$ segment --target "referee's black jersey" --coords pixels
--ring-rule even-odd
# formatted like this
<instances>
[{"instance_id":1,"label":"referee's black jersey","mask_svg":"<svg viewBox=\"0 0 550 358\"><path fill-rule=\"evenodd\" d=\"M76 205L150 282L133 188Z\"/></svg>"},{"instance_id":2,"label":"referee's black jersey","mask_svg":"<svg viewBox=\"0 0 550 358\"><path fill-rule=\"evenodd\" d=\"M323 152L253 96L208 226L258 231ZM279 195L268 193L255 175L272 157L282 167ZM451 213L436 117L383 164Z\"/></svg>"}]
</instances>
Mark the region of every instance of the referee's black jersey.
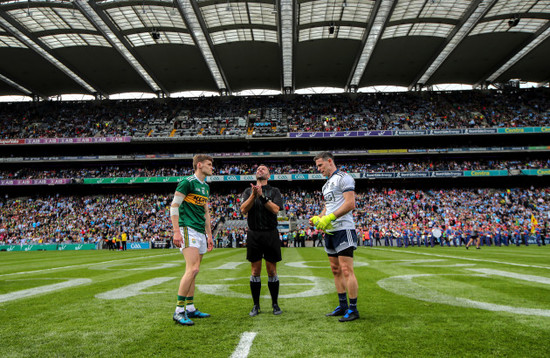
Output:
<instances>
[{"instance_id":1,"label":"referee's black jersey","mask_svg":"<svg viewBox=\"0 0 550 358\"><path fill-rule=\"evenodd\" d=\"M277 215L268 210L261 202L259 198L256 198L252 207L248 212L247 221L250 230L257 231L269 231L277 228ZM281 209L283 208L283 202L281 194L278 188L273 187L269 185L262 186L263 195L268 198ZM252 190L251 188L246 188L242 195L242 201L243 203L251 196Z\"/></svg>"}]
</instances>

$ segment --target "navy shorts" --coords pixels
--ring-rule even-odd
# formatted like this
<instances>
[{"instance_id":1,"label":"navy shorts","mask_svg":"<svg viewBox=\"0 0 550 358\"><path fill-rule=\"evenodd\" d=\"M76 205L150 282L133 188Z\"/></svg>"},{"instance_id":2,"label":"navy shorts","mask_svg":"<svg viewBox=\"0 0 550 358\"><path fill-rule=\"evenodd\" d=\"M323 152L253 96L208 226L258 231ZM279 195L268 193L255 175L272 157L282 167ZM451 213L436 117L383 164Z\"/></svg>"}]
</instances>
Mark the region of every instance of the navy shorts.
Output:
<instances>
[{"instance_id":1,"label":"navy shorts","mask_svg":"<svg viewBox=\"0 0 550 358\"><path fill-rule=\"evenodd\" d=\"M357 241L358 243L357 235L355 229L349 229L345 230L341 230L329 233L325 233L324 237L325 245L325 251L330 255L334 256L343 251L348 249L355 250L357 247Z\"/></svg>"}]
</instances>

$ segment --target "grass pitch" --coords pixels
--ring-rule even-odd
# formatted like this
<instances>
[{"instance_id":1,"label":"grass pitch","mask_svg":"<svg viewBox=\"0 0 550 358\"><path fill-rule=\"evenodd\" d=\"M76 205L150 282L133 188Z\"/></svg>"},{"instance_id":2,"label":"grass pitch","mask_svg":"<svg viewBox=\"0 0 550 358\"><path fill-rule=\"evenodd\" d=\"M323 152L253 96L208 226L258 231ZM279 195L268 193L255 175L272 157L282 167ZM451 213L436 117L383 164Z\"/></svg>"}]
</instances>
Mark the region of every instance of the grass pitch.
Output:
<instances>
[{"instance_id":1,"label":"grass pitch","mask_svg":"<svg viewBox=\"0 0 550 358\"><path fill-rule=\"evenodd\" d=\"M197 282L195 305L202 311L212 314L209 319L196 319L193 327L176 326L172 320L178 284L184 269L183 256L175 250L20 252L0 252L0 357L205 357L225 357L244 352L238 346L244 332L256 333L249 352L249 357L481 357L548 357L550 352L550 248L530 246L474 249L454 248L359 248L356 252L356 275L358 279L360 320L344 323L324 315L338 304L326 255L321 248L283 248L283 260L278 267L281 284L279 303L284 312L278 317L271 313L265 266L262 273L262 313L253 319L247 315L253 304L249 292L250 266L245 261L245 249L217 249L205 256Z\"/></svg>"}]
</instances>

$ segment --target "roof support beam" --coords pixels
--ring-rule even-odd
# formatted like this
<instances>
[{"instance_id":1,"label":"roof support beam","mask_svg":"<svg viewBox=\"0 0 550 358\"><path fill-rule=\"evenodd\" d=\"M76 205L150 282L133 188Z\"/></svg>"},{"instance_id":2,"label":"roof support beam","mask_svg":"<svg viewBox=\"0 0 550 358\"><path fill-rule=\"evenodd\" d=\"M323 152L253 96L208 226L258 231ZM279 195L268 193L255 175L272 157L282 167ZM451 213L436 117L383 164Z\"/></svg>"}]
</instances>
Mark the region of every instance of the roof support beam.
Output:
<instances>
[{"instance_id":1,"label":"roof support beam","mask_svg":"<svg viewBox=\"0 0 550 358\"><path fill-rule=\"evenodd\" d=\"M490 75L484 77L484 78L477 82L475 86L479 86L481 84L485 82L492 82L496 81L499 77L513 66L524 57L532 50L543 42L550 37L550 21L530 37L527 41L523 43L520 50L513 51L509 57L499 64L499 66L491 70Z\"/></svg>"},{"instance_id":2,"label":"roof support beam","mask_svg":"<svg viewBox=\"0 0 550 358\"><path fill-rule=\"evenodd\" d=\"M460 22L447 38L440 52L436 56L434 60L427 66L422 74L416 77L414 81L410 84L409 89L410 90L417 84L422 86L427 83L432 76L439 68L460 43L477 24L494 4L498 0L490 0L486 1L480 0L475 0L470 7Z\"/></svg>"},{"instance_id":3,"label":"roof support beam","mask_svg":"<svg viewBox=\"0 0 550 358\"><path fill-rule=\"evenodd\" d=\"M293 71L294 65L294 52L296 35L294 31L295 28L294 23L294 18L295 4L294 0L278 0L279 8L279 35L281 47L282 65L282 93L287 94L291 94L294 90L294 75Z\"/></svg>"},{"instance_id":4,"label":"roof support beam","mask_svg":"<svg viewBox=\"0 0 550 358\"><path fill-rule=\"evenodd\" d=\"M144 65L128 42L124 38L105 14L101 8L99 8L93 0L74 0L74 2L81 12L90 20L106 39L126 60L138 73L155 93L160 97L162 92L167 93L166 89L160 85L158 81L150 74L151 72L146 69Z\"/></svg>"},{"instance_id":5,"label":"roof support beam","mask_svg":"<svg viewBox=\"0 0 550 358\"><path fill-rule=\"evenodd\" d=\"M5 76L1 74L0 75L0 80L4 82L12 87L25 94L25 95L32 96L34 92L26 88Z\"/></svg>"},{"instance_id":6,"label":"roof support beam","mask_svg":"<svg viewBox=\"0 0 550 358\"><path fill-rule=\"evenodd\" d=\"M178 5L186 24L195 43L201 52L216 84L221 95L230 94L230 88L227 80L222 70L218 60L214 53L214 47L209 36L207 36L207 28L201 16L199 17L200 10L194 0L177 0Z\"/></svg>"},{"instance_id":7,"label":"roof support beam","mask_svg":"<svg viewBox=\"0 0 550 358\"><path fill-rule=\"evenodd\" d=\"M3 27L6 31L10 33L29 48L37 53L74 81L89 93L92 94L96 93L100 91L92 86L78 75L53 54L51 50L32 34L23 28L20 24L16 22L3 11L0 14L0 27Z\"/></svg>"},{"instance_id":8,"label":"roof support beam","mask_svg":"<svg viewBox=\"0 0 550 358\"><path fill-rule=\"evenodd\" d=\"M398 0L377 0L373 8L372 14L369 20L370 26L363 41L363 48L360 54L356 58L354 62L353 69L348 78L345 88L348 91L356 91L362 78L368 64L378 41L382 34L392 11Z\"/></svg>"}]
</instances>

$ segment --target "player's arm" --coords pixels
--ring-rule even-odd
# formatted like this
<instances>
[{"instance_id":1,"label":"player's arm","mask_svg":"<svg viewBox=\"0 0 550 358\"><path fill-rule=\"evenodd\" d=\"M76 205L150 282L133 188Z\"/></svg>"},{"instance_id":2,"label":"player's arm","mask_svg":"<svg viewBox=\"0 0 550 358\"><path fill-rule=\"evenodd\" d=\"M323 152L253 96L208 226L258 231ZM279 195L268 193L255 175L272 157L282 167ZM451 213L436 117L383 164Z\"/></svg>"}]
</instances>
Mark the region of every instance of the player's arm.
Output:
<instances>
[{"instance_id":1,"label":"player's arm","mask_svg":"<svg viewBox=\"0 0 550 358\"><path fill-rule=\"evenodd\" d=\"M343 193L344 201L344 203L336 210L333 213L336 217L337 218L342 216L355 209L355 192L353 191L347 191Z\"/></svg>"},{"instance_id":2,"label":"player's arm","mask_svg":"<svg viewBox=\"0 0 550 358\"><path fill-rule=\"evenodd\" d=\"M185 197L185 195L178 191L176 191L170 208L170 216L172 224L173 230L173 242L176 247L180 247L182 242L182 238L179 226L179 208L183 201Z\"/></svg>"},{"instance_id":3,"label":"player's arm","mask_svg":"<svg viewBox=\"0 0 550 358\"><path fill-rule=\"evenodd\" d=\"M208 252L212 251L213 247L213 241L211 227L211 219L208 202L204 205L205 215L205 231L207 239L207 250Z\"/></svg>"},{"instance_id":4,"label":"player's arm","mask_svg":"<svg viewBox=\"0 0 550 358\"><path fill-rule=\"evenodd\" d=\"M355 193L353 189L348 189L343 192L344 203L337 209L333 212L326 215L326 206L323 212L323 216L319 217L315 217L311 219L311 222L319 229L326 232L327 229L331 229L333 227L331 223L339 217L343 216L351 211L355 208Z\"/></svg>"},{"instance_id":5,"label":"player's arm","mask_svg":"<svg viewBox=\"0 0 550 358\"><path fill-rule=\"evenodd\" d=\"M256 198L257 190L254 190L254 186L255 185L251 184L251 190L250 194L247 198L246 195L248 195L247 190L243 195L243 202L241 205L240 209L243 215L248 213L250 211L254 204L254 202Z\"/></svg>"}]
</instances>

